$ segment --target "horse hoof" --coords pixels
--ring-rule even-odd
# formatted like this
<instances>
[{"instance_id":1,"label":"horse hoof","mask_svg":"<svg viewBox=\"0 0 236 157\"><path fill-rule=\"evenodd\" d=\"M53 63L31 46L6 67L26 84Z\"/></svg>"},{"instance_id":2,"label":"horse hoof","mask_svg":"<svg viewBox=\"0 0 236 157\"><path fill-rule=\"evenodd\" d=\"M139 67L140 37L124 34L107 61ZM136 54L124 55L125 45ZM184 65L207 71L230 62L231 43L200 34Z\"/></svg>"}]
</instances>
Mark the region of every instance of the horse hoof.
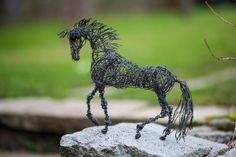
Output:
<instances>
[{"instance_id":1,"label":"horse hoof","mask_svg":"<svg viewBox=\"0 0 236 157\"><path fill-rule=\"evenodd\" d=\"M163 141L167 138L165 136L161 136L160 139L161 140Z\"/></svg>"},{"instance_id":2,"label":"horse hoof","mask_svg":"<svg viewBox=\"0 0 236 157\"><path fill-rule=\"evenodd\" d=\"M94 122L95 127L96 126L99 126L98 122Z\"/></svg>"},{"instance_id":3,"label":"horse hoof","mask_svg":"<svg viewBox=\"0 0 236 157\"><path fill-rule=\"evenodd\" d=\"M137 131L138 130L142 130L143 128L143 126L139 124L136 126Z\"/></svg>"},{"instance_id":4,"label":"horse hoof","mask_svg":"<svg viewBox=\"0 0 236 157\"><path fill-rule=\"evenodd\" d=\"M138 132L135 136L135 139L139 139L141 136L140 132L139 134Z\"/></svg>"},{"instance_id":5,"label":"horse hoof","mask_svg":"<svg viewBox=\"0 0 236 157\"><path fill-rule=\"evenodd\" d=\"M105 129L103 129L100 131L104 134L106 134L108 130L104 128Z\"/></svg>"}]
</instances>

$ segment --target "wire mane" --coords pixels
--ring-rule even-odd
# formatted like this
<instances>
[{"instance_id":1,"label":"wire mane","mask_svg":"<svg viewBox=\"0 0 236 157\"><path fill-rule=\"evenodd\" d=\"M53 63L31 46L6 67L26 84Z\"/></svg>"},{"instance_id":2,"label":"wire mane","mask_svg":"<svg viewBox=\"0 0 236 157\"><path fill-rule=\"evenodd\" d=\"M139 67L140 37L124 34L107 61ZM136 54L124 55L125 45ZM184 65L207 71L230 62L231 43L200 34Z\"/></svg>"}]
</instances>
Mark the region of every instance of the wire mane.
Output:
<instances>
[{"instance_id":1,"label":"wire mane","mask_svg":"<svg viewBox=\"0 0 236 157\"><path fill-rule=\"evenodd\" d=\"M119 40L117 31L112 28L113 27L108 27L108 26L96 20L92 21L91 18L89 19L83 19L76 23L74 25L73 29L80 29L84 30L84 33L90 36L90 39L97 45L101 46L105 46L106 49L116 49L121 45L113 41ZM98 45L101 44L103 45Z\"/></svg>"}]
</instances>

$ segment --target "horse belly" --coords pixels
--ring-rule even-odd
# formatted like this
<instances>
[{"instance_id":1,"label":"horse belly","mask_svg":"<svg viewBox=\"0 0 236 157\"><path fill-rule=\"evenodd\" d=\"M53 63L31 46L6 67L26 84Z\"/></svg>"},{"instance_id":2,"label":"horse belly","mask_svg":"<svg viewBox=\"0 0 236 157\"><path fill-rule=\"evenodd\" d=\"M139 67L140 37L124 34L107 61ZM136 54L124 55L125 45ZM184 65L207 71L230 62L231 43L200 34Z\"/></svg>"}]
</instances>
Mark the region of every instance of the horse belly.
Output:
<instances>
[{"instance_id":1,"label":"horse belly","mask_svg":"<svg viewBox=\"0 0 236 157\"><path fill-rule=\"evenodd\" d=\"M116 67L112 67L112 70L107 69L107 72L104 78L105 78L104 81L105 81L107 85L112 86L118 88L136 87L139 87L142 83L142 75L140 72L140 68L135 66L131 68L130 69L126 67L126 65L125 64L124 67L123 71L121 67L122 66L124 65L119 65L121 66Z\"/></svg>"}]
</instances>

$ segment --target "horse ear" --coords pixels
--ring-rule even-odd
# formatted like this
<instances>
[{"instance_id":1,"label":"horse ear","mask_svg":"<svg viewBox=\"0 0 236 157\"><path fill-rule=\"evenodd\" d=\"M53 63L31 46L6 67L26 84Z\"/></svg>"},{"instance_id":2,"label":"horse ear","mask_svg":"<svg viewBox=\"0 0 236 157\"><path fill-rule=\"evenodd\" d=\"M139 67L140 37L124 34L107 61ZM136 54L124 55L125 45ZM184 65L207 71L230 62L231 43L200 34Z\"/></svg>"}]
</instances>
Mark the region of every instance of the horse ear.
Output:
<instances>
[{"instance_id":1,"label":"horse ear","mask_svg":"<svg viewBox=\"0 0 236 157\"><path fill-rule=\"evenodd\" d=\"M86 24L90 22L92 18L86 18L88 19L84 18L84 20Z\"/></svg>"},{"instance_id":2,"label":"horse ear","mask_svg":"<svg viewBox=\"0 0 236 157\"><path fill-rule=\"evenodd\" d=\"M84 19L80 20L78 24L80 25L78 26L86 26L91 20L91 18L85 19L87 18L82 18Z\"/></svg>"},{"instance_id":3,"label":"horse ear","mask_svg":"<svg viewBox=\"0 0 236 157\"><path fill-rule=\"evenodd\" d=\"M64 30L58 34L59 38L63 38L68 35L69 31L67 28L66 30Z\"/></svg>"}]
</instances>

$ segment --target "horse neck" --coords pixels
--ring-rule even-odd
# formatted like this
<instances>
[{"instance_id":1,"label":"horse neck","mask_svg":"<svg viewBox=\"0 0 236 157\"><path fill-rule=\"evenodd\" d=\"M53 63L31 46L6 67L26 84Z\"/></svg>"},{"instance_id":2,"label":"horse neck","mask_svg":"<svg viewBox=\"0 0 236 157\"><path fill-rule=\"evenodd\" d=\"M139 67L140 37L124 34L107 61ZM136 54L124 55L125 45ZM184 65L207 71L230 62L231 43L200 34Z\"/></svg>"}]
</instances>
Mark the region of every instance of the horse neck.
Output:
<instances>
[{"instance_id":1,"label":"horse neck","mask_svg":"<svg viewBox=\"0 0 236 157\"><path fill-rule=\"evenodd\" d=\"M104 38L103 38L98 34L95 32L94 32L90 34L88 39L90 43L90 45L92 49L92 57L93 61L95 61L99 59L105 55L105 54L109 52L107 50L111 49L110 48L109 44L107 44L104 42Z\"/></svg>"}]
</instances>

